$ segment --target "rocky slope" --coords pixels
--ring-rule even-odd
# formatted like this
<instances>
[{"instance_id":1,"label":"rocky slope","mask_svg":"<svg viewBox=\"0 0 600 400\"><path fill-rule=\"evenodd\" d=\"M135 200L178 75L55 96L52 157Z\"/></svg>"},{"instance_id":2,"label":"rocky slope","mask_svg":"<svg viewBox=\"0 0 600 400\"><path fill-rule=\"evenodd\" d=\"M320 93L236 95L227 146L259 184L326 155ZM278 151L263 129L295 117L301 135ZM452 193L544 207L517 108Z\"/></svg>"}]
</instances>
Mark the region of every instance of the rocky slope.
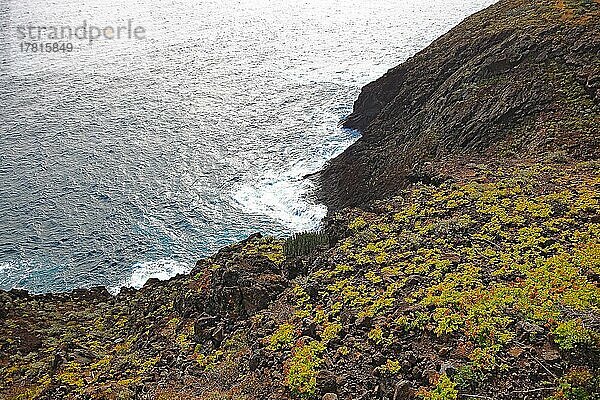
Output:
<instances>
[{"instance_id":1,"label":"rocky slope","mask_svg":"<svg viewBox=\"0 0 600 400\"><path fill-rule=\"evenodd\" d=\"M583 158L592 156L600 146L596 132L600 119L598 108L600 100L600 2L591 0L547 1L503 0L486 10L472 16L421 52L363 89L345 126L363 131L363 137L333 161L319 176L322 188L320 196L331 208L360 205L370 200L384 198L415 181L439 182L452 175L451 169L463 169L464 163L478 157L514 158L533 157L550 152L563 151Z\"/></svg>"},{"instance_id":2,"label":"rocky slope","mask_svg":"<svg viewBox=\"0 0 600 400\"><path fill-rule=\"evenodd\" d=\"M320 178L330 186L321 192L333 208L359 203L361 208L343 208L329 214L322 234L308 234L282 240L255 235L197 263L192 273L163 282L150 281L139 291L128 289L113 297L103 288L37 296L21 291L0 292L0 399L416 399L600 399L600 177L597 76L598 10L597 2L525 2L505 0L466 21L423 52L365 88L346 124L364 130L363 138L330 165Z\"/></svg>"},{"instance_id":3,"label":"rocky slope","mask_svg":"<svg viewBox=\"0 0 600 400\"><path fill-rule=\"evenodd\" d=\"M300 255L285 255L293 239L286 242L256 235L198 263L192 273L163 282L151 281L141 291L127 290L113 298L104 289L40 296L14 291L0 294L0 398L13 399L433 399L594 399L600 396L600 161L566 162L557 164L479 165L472 177L439 186L418 185L362 209L346 209L327 220L327 232L336 243L305 245Z\"/></svg>"}]
</instances>

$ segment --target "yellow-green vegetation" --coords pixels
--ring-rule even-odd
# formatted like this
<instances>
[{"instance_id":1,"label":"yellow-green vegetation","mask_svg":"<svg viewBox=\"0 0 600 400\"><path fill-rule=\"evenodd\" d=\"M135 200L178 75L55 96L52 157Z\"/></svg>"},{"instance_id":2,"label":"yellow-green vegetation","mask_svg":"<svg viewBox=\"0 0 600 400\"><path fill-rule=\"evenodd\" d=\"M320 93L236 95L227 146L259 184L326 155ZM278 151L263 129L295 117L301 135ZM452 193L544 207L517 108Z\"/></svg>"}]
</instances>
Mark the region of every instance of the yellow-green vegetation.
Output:
<instances>
[{"instance_id":1,"label":"yellow-green vegetation","mask_svg":"<svg viewBox=\"0 0 600 400\"><path fill-rule=\"evenodd\" d=\"M80 374L80 365L74 362L69 362L71 363L67 364L63 371L57 375L57 379L63 383L67 385L73 386L82 387L84 384L83 380Z\"/></svg>"},{"instance_id":2,"label":"yellow-green vegetation","mask_svg":"<svg viewBox=\"0 0 600 400\"><path fill-rule=\"evenodd\" d=\"M393 375L400 373L402 369L400 362L396 360L392 360L388 359L384 365L380 367L378 367L378 370L384 372L388 372L391 374L395 374Z\"/></svg>"},{"instance_id":3,"label":"yellow-green vegetation","mask_svg":"<svg viewBox=\"0 0 600 400\"><path fill-rule=\"evenodd\" d=\"M341 328L340 323L324 321L320 336L320 340L300 341L292 348L292 355L290 359L286 361L284 366L285 382L291 393L296 397L302 399L310 399L314 397L316 393L316 378L319 366L322 362L322 354L325 350L329 342L337 336Z\"/></svg>"},{"instance_id":4,"label":"yellow-green vegetation","mask_svg":"<svg viewBox=\"0 0 600 400\"><path fill-rule=\"evenodd\" d=\"M248 348L246 333L241 331L235 333L222 344L220 348L204 354L201 350L201 345L198 345L191 357L195 359L202 369L203 371L207 372L216 370L219 368L226 370L232 368L236 363L238 358L243 355L247 354Z\"/></svg>"},{"instance_id":5,"label":"yellow-green vegetation","mask_svg":"<svg viewBox=\"0 0 600 400\"><path fill-rule=\"evenodd\" d=\"M317 371L322 361L321 357L324 347L321 342L312 340L308 343L301 343L293 348L292 358L288 361L285 367L286 383L289 388L291 393L298 398L303 399L309 399L314 397L316 393L316 377Z\"/></svg>"},{"instance_id":6,"label":"yellow-green vegetation","mask_svg":"<svg viewBox=\"0 0 600 400\"><path fill-rule=\"evenodd\" d=\"M586 367L575 367L566 373L559 381L559 385L555 393L545 400L585 400L597 398L597 389L600 385L600 375L596 374L595 375Z\"/></svg>"},{"instance_id":7,"label":"yellow-green vegetation","mask_svg":"<svg viewBox=\"0 0 600 400\"><path fill-rule=\"evenodd\" d=\"M368 330L366 339L378 346L396 339L385 339L388 330L431 333L439 337L464 337L467 341L466 366L476 372L502 371L507 367L499 355L516 341L520 323L530 323L548 330L556 347L567 350L579 346L598 348L600 341L597 322L600 317L600 291L596 278L600 269L600 192L599 163L587 162L572 167L531 165L485 171L477 182L445 184L440 187L420 186L408 191L403 198L380 202L376 206L381 212L353 211L347 219L352 234L334 249L336 265L315 270L307 282L318 281L326 288L330 306L321 311L328 315L336 315L342 310L349 310L359 317L374 317L383 322ZM424 399L456 399L454 383L443 374L435 388L424 392ZM312 376L319 363L314 361L318 353L302 348L295 363L306 360L305 376ZM295 292L302 293L301 308L310 311L309 300L301 286ZM389 360L383 369L396 371L398 366ZM304 394L312 392L308 389L296 391ZM312 388L309 378L305 387Z\"/></svg>"},{"instance_id":8,"label":"yellow-green vegetation","mask_svg":"<svg viewBox=\"0 0 600 400\"><path fill-rule=\"evenodd\" d=\"M437 378L437 382L432 390L423 389L417 393L419 397L425 400L456 400L458 397L458 390L456 390L456 384L449 379L447 375L443 374Z\"/></svg>"},{"instance_id":9,"label":"yellow-green vegetation","mask_svg":"<svg viewBox=\"0 0 600 400\"><path fill-rule=\"evenodd\" d=\"M582 320L580 319L575 319L573 320L569 320L565 322L560 322L553 332L556 336L555 340L562 349L571 349L578 344L597 344L600 339L596 331L586 328Z\"/></svg>"},{"instance_id":10,"label":"yellow-green vegetation","mask_svg":"<svg viewBox=\"0 0 600 400\"><path fill-rule=\"evenodd\" d=\"M217 350L207 355L203 354L199 352L196 353L196 360L201 367L205 371L211 371L215 369L218 363L222 361L224 354L224 352L220 350Z\"/></svg>"},{"instance_id":11,"label":"yellow-green vegetation","mask_svg":"<svg viewBox=\"0 0 600 400\"><path fill-rule=\"evenodd\" d=\"M378 326L369 331L368 336L369 339L377 344L381 343L383 339L383 333L382 329Z\"/></svg>"},{"instance_id":12,"label":"yellow-green vegetation","mask_svg":"<svg viewBox=\"0 0 600 400\"><path fill-rule=\"evenodd\" d=\"M295 398L304 399L312 399L316 394L316 379L319 367L322 362L322 355L330 341L337 337L342 327L336 316L336 312L325 313L321 307L315 308L310 303L310 298L301 286L296 286L293 291L296 298L296 307L304 311L296 314L297 321L310 319L319 326L319 340L302 338L292 348L291 356L284 364L285 383L291 393ZM271 338L271 344L276 338L283 337L287 340L293 337L293 325L289 324L281 325ZM277 338L276 342L281 342Z\"/></svg>"},{"instance_id":13,"label":"yellow-green vegetation","mask_svg":"<svg viewBox=\"0 0 600 400\"><path fill-rule=\"evenodd\" d=\"M191 398L255 398L251 388L262 385L266 373L280 392L295 399L314 399L322 395L318 379L324 368L335 374L348 368L365 368L356 375L393 382L412 376L412 387L423 400L454 400L478 383L526 369L518 364L527 352L534 352L530 369L547 350L551 359L575 353L583 365L566 364L565 370L544 377L544 393L551 400L590 399L600 390L599 371L583 355L597 356L599 350L600 292L600 163L589 162L576 165L526 165L502 168L481 168L477 179L434 186L417 185L396 198L375 203L368 211L356 209L342 211L334 218L347 234L322 254L285 261L281 240L257 237L232 247L218 258L210 259L190 276L119 301L88 303L57 302L53 308L35 298L12 301L17 311L3 325L2 349L13 349L11 362L0 365L0 394L17 399L36 399L53 388L64 387L81 397L100 398L109 392L124 398L135 398L135 393L173 363L191 372L185 387ZM309 274L286 281L277 300L240 322L227 323L227 307L218 317L207 316L202 306L218 304L213 300L244 302L265 294L248 286L230 288L246 265L252 270L256 260L261 267L255 280L244 277L244 281L261 286L278 280L288 262L309 262ZM15 321L35 316L33 334L44 338L43 346L33 347L30 354L19 348L28 337ZM156 398L180 390L182 386L156 387ZM214 287L214 280L228 272L228 287ZM450 359L452 369L447 374L437 367ZM271 265L274 272L265 275L264 267ZM407 347L416 360L405 357ZM266 370L263 358L270 358L271 362ZM260 372L249 370L251 362Z\"/></svg>"},{"instance_id":14,"label":"yellow-green vegetation","mask_svg":"<svg viewBox=\"0 0 600 400\"><path fill-rule=\"evenodd\" d=\"M295 336L295 326L291 324L285 324L281 325L274 334L270 337L269 344L269 348L273 350L279 350L291 346L293 340Z\"/></svg>"},{"instance_id":15,"label":"yellow-green vegetation","mask_svg":"<svg viewBox=\"0 0 600 400\"><path fill-rule=\"evenodd\" d=\"M266 237L256 241L249 241L242 250L242 255L255 255L265 257L277 265L281 264L285 259L283 251L283 246L284 242L282 240L278 240L271 237Z\"/></svg>"}]
</instances>

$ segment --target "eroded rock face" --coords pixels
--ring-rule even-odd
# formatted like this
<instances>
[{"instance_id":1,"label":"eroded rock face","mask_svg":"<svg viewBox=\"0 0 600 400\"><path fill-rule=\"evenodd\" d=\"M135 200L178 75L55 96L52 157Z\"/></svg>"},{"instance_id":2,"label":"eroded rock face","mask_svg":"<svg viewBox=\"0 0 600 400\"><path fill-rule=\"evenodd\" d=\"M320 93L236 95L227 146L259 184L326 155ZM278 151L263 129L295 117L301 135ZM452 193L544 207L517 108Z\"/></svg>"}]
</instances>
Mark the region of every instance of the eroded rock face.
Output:
<instances>
[{"instance_id":1,"label":"eroded rock face","mask_svg":"<svg viewBox=\"0 0 600 400\"><path fill-rule=\"evenodd\" d=\"M215 315L221 315L233 319L245 319L268 306L288 285L288 281L283 275L283 271L280 265L261 254L261 251L268 252L269 246L260 249L261 244L255 244L263 238L258 234L252 236L241 244L248 253L238 254L239 249L224 249L216 255L216 263L208 278L208 289L200 294L194 301L193 309ZM200 263L197 270L207 272Z\"/></svg>"},{"instance_id":2,"label":"eroded rock face","mask_svg":"<svg viewBox=\"0 0 600 400\"><path fill-rule=\"evenodd\" d=\"M469 18L421 52L364 88L343 126L361 131L364 137L331 162L318 178L321 185L320 197L331 208L362 205L371 200L384 198L413 182L437 183L447 178L449 164L461 168L461 159L480 156L501 158L528 157L550 152L562 151L577 158L590 158L600 145L593 133L599 124L600 52L600 7L597 2L584 2L576 11L562 8L552 1L535 2L505 0Z\"/></svg>"},{"instance_id":3,"label":"eroded rock face","mask_svg":"<svg viewBox=\"0 0 600 400\"><path fill-rule=\"evenodd\" d=\"M266 270L261 273L253 274L246 271L239 271L243 274L237 274L236 271L227 270L220 275L215 276L214 286L211 289L211 294L207 301L207 306L208 310L216 313L228 315L235 318L246 318L253 315L270 304L273 299L286 288L287 282L280 274L276 274L271 271ZM231 273L235 276L235 281L228 281Z\"/></svg>"}]
</instances>

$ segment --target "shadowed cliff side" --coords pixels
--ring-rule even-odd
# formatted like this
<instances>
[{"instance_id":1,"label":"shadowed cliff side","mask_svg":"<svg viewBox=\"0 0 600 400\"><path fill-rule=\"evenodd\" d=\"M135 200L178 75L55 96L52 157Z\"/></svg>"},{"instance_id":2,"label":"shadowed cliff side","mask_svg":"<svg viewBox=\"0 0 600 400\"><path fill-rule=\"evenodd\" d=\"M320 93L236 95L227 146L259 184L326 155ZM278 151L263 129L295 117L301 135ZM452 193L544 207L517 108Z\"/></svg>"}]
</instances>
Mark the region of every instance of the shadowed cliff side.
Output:
<instances>
[{"instance_id":1,"label":"shadowed cliff side","mask_svg":"<svg viewBox=\"0 0 600 400\"><path fill-rule=\"evenodd\" d=\"M600 146L593 134L600 122L599 106L600 100L600 4L599 0L569 1L503 1L472 16L421 52L364 88L344 126L362 131L363 137L328 165L319 175L321 199L332 209L363 204L371 200L384 198L415 181L435 183L445 179L479 157L506 159L534 157L549 152L563 152L580 159L589 158Z\"/></svg>"}]
</instances>

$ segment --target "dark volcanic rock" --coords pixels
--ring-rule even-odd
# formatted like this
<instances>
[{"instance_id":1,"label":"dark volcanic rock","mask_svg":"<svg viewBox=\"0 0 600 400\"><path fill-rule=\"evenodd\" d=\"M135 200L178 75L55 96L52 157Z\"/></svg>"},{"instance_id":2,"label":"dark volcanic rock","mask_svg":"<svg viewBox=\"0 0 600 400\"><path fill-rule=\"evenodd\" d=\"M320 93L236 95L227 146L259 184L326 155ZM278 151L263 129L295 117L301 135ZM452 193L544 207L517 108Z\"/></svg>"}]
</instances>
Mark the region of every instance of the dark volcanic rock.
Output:
<instances>
[{"instance_id":1,"label":"dark volcanic rock","mask_svg":"<svg viewBox=\"0 0 600 400\"><path fill-rule=\"evenodd\" d=\"M587 2L580 15L567 14L553 1L536 2L503 0L495 5L469 18L421 52L364 88L343 126L362 131L363 137L330 163L318 176L321 199L332 209L366 204L370 200L384 198L413 182L438 183L453 173L452 168L467 156L470 160L483 155L501 158L517 155L523 157L561 149L574 156L584 158L594 154L600 145L592 133L597 129L600 82L600 20L597 2Z\"/></svg>"}]
</instances>

